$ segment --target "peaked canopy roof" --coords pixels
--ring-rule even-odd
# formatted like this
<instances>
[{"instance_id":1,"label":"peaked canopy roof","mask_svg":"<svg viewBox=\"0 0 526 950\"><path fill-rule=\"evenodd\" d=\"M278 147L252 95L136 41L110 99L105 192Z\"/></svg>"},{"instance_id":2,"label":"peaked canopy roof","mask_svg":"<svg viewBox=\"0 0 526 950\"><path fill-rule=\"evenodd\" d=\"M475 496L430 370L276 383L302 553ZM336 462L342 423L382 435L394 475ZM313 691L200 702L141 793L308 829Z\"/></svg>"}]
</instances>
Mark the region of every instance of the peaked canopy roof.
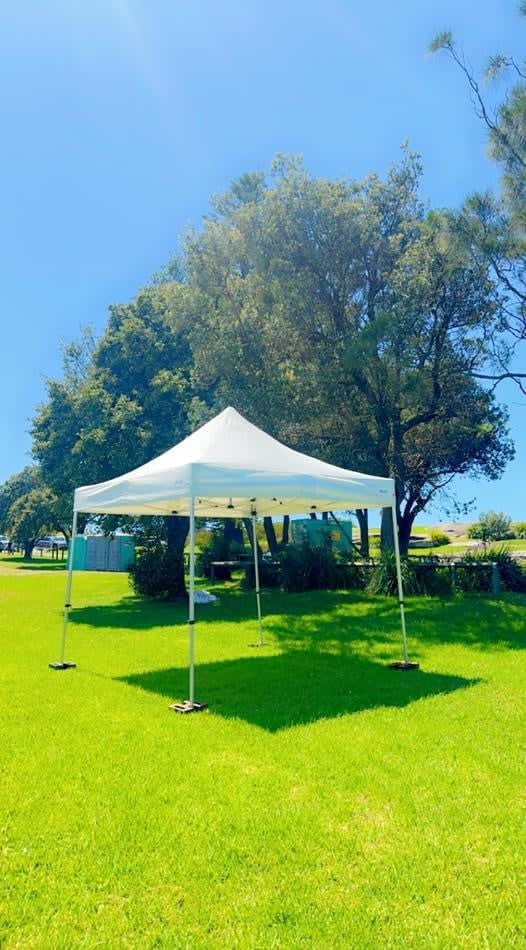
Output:
<instances>
[{"instance_id":1,"label":"peaked canopy roof","mask_svg":"<svg viewBox=\"0 0 526 950\"><path fill-rule=\"evenodd\" d=\"M75 510L83 512L146 515L189 514L192 496L195 500L195 515L205 517L247 517L255 512L259 515L288 514L355 508L388 507L394 502L394 480L346 470L298 452L282 444L252 424L230 406L176 446L137 469L109 481L77 488L75 492Z\"/></svg>"}]
</instances>

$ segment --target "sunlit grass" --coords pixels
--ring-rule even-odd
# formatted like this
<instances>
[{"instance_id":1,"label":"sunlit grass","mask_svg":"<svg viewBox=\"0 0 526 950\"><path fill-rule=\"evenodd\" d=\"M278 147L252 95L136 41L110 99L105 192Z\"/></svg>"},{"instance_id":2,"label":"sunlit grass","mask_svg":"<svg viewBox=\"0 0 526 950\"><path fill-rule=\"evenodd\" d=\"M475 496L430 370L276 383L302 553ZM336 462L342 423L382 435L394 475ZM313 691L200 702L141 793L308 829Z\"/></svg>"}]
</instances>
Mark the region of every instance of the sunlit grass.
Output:
<instances>
[{"instance_id":1,"label":"sunlit grass","mask_svg":"<svg viewBox=\"0 0 526 950\"><path fill-rule=\"evenodd\" d=\"M182 718L168 711L169 702L187 695L187 638L184 607L142 603L131 596L125 575L76 574L68 655L79 667L63 674L48 670L47 663L57 658L64 574L56 571L23 572L14 565L0 577L0 620L2 635L0 944L7 947L248 947L503 947L523 945L520 891L520 798L522 786L524 598L408 599L410 647L422 670L404 674L388 670L386 663L400 656L397 603L350 592L263 596L268 647L256 651L248 645L258 639L253 598L232 585L215 587L220 603L198 609L196 697L211 704L208 712Z\"/></svg>"},{"instance_id":2,"label":"sunlit grass","mask_svg":"<svg viewBox=\"0 0 526 950\"><path fill-rule=\"evenodd\" d=\"M484 550L483 545L478 545L475 549L471 543L466 539L449 543L444 545L424 547L415 547L409 549L409 556L416 556L435 555L451 557L454 553L460 555L469 552ZM522 539L512 539L512 540L493 542L488 542L486 546L486 550L497 549L503 549L513 552L521 551L526 553L526 540Z\"/></svg>"}]
</instances>

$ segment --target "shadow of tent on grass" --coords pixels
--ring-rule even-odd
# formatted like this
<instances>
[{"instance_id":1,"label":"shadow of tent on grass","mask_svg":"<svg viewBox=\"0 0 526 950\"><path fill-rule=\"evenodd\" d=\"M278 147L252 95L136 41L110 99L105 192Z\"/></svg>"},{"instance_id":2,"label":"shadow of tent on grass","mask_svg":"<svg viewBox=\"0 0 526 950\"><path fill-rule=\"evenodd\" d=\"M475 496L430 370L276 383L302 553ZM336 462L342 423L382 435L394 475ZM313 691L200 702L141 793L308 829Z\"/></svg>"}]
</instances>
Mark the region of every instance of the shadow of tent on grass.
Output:
<instances>
[{"instance_id":1,"label":"shadow of tent on grass","mask_svg":"<svg viewBox=\"0 0 526 950\"><path fill-rule=\"evenodd\" d=\"M149 601L130 596L113 603L71 608L69 618L71 622L96 627L102 627L123 629L148 630L158 626L173 626L186 624L188 607L183 603L173 603L166 601Z\"/></svg>"},{"instance_id":2,"label":"shadow of tent on grass","mask_svg":"<svg viewBox=\"0 0 526 950\"><path fill-rule=\"evenodd\" d=\"M14 557L6 562L11 565L17 564L17 569L22 571L37 572L41 573L50 572L66 572L66 561L56 561L42 560L34 557L30 561L25 561L20 557Z\"/></svg>"},{"instance_id":3,"label":"shadow of tent on grass","mask_svg":"<svg viewBox=\"0 0 526 950\"><path fill-rule=\"evenodd\" d=\"M525 596L520 594L505 594L496 599L489 594L474 594L442 599L427 597L406 597L406 610L408 636L413 643L430 644L455 644L485 650L520 650L526 648L526 625L524 621ZM400 642L400 623L398 603L395 598L359 596L355 598L344 594L339 600L323 598L320 611L309 613L306 603L299 599L296 610L292 594L290 608L286 613L265 617L265 625L284 649L301 647L305 650L330 648L339 643L343 650L360 643L387 645Z\"/></svg>"},{"instance_id":4,"label":"shadow of tent on grass","mask_svg":"<svg viewBox=\"0 0 526 950\"><path fill-rule=\"evenodd\" d=\"M263 595L263 609L265 626L285 648L292 646L320 650L339 641L347 645L358 642L382 644L398 642L400 634L398 606L395 598L371 597L353 592L312 592L299 595L273 591ZM440 600L433 598L407 598L408 633L411 639L425 643L454 643L485 649L520 649L526 647L526 626L524 622L525 596L508 594L497 600L487 595L478 594ZM97 627L146 630L161 626L179 626L187 623L187 604L143 599L130 595L112 603L73 608L70 612L71 622ZM208 586L219 595L218 603L197 609L197 619L200 626L226 621L232 623L248 621L256 622L254 593Z\"/></svg>"},{"instance_id":5,"label":"shadow of tent on grass","mask_svg":"<svg viewBox=\"0 0 526 950\"><path fill-rule=\"evenodd\" d=\"M211 711L226 718L239 718L271 732L324 719L381 707L403 707L417 700L473 686L481 680L421 671L399 672L359 656L338 656L324 652L296 651L276 656L259 656L199 665L196 669L196 695L198 700L209 704ZM116 678L122 682L160 695L171 701L186 698L188 671L183 668L167 668Z\"/></svg>"}]
</instances>

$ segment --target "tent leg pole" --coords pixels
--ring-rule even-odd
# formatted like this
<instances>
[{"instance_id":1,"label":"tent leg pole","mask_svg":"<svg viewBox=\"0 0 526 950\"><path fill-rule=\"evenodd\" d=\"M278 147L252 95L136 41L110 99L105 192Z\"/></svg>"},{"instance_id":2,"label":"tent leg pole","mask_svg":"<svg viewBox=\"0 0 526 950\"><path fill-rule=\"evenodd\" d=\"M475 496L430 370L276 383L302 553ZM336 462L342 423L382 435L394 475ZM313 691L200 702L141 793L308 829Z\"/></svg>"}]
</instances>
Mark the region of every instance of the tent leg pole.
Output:
<instances>
[{"instance_id":1,"label":"tent leg pole","mask_svg":"<svg viewBox=\"0 0 526 950\"><path fill-rule=\"evenodd\" d=\"M71 542L68 563L62 626L60 653L60 659L58 662L49 664L50 668L57 670L63 670L77 667L75 663L65 661L66 636L69 617L69 612L71 605L71 595L75 541L77 533L77 510L74 508Z\"/></svg>"},{"instance_id":2,"label":"tent leg pole","mask_svg":"<svg viewBox=\"0 0 526 950\"><path fill-rule=\"evenodd\" d=\"M195 702L195 500L193 495L190 500L190 524L189 528L190 544L189 573L189 598L188 631L189 669L189 698L184 702L171 704L169 708L173 711L180 713L189 713L204 710L207 704Z\"/></svg>"},{"instance_id":3,"label":"tent leg pole","mask_svg":"<svg viewBox=\"0 0 526 950\"><path fill-rule=\"evenodd\" d=\"M418 663L410 662L408 656L404 596L401 568L399 543L398 528L396 512L396 502L394 499L391 507L393 527L393 538L396 566L398 596L400 612L402 636L403 660L390 664L391 668L396 669L409 670L418 668Z\"/></svg>"},{"instance_id":4,"label":"tent leg pole","mask_svg":"<svg viewBox=\"0 0 526 950\"><path fill-rule=\"evenodd\" d=\"M189 573L189 617L188 621L189 631L189 702L193 708L195 700L195 672L194 668L195 664L195 505L193 496L191 500L190 519L190 550Z\"/></svg>"},{"instance_id":5,"label":"tent leg pole","mask_svg":"<svg viewBox=\"0 0 526 950\"><path fill-rule=\"evenodd\" d=\"M254 565L255 578L256 598L258 619L259 635L259 641L256 645L261 647L265 645L262 621L260 589L259 567L257 546L256 525L256 516L254 513L252 517L253 543Z\"/></svg>"}]
</instances>

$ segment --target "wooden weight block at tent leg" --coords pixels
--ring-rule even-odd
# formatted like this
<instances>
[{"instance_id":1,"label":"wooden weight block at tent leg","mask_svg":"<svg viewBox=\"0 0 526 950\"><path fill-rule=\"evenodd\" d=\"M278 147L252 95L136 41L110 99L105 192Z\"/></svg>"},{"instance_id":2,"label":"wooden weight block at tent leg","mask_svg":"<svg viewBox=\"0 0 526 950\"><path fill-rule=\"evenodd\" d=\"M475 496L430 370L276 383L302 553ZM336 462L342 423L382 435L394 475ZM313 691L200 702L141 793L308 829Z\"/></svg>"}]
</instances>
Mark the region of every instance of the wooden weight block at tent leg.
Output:
<instances>
[{"instance_id":1,"label":"wooden weight block at tent leg","mask_svg":"<svg viewBox=\"0 0 526 950\"><path fill-rule=\"evenodd\" d=\"M417 669L419 668L419 663L415 662L403 661L397 661L389 664L389 669L401 670L405 670L407 671Z\"/></svg>"},{"instance_id":2,"label":"wooden weight block at tent leg","mask_svg":"<svg viewBox=\"0 0 526 950\"><path fill-rule=\"evenodd\" d=\"M174 703L169 706L169 709L178 713L185 714L202 711L208 708L208 704L205 703L191 702L187 700L181 703Z\"/></svg>"}]
</instances>

